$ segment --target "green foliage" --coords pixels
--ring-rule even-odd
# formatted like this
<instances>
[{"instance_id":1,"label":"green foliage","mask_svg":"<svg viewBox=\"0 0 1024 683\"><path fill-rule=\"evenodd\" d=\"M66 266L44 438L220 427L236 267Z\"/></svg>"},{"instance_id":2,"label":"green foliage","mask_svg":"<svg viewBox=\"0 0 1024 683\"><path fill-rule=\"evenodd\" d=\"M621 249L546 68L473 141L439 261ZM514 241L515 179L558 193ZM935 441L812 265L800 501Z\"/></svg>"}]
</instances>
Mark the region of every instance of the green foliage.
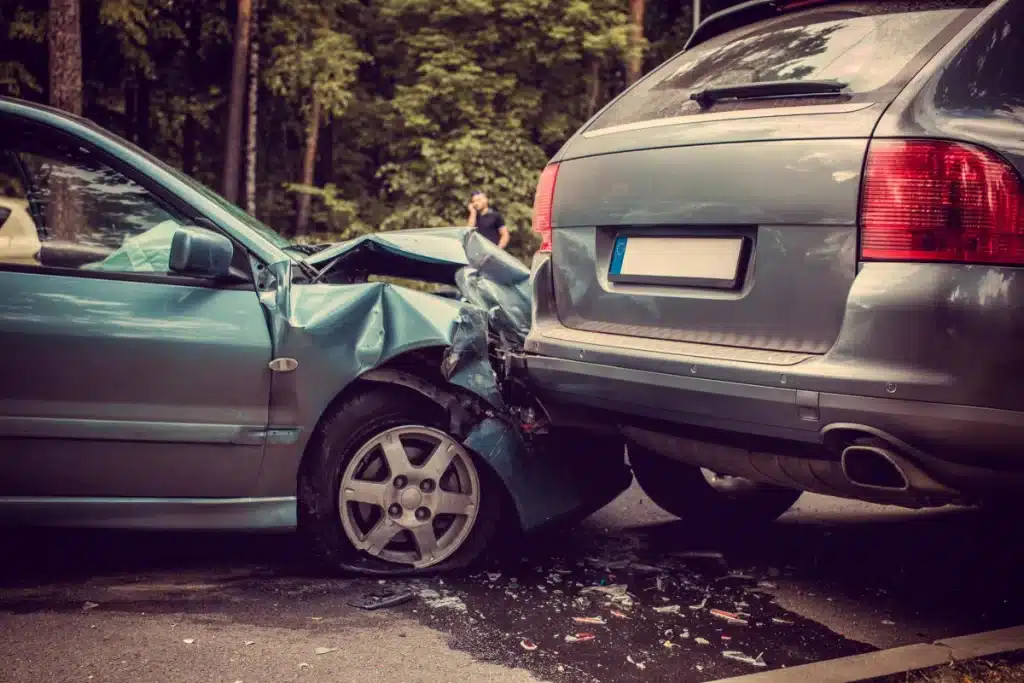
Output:
<instances>
[{"instance_id":1,"label":"green foliage","mask_svg":"<svg viewBox=\"0 0 1024 683\"><path fill-rule=\"evenodd\" d=\"M256 211L264 222L282 231L294 223L295 196L311 195L313 239L346 239L369 231L465 224L470 191L484 189L513 232L510 250L526 261L539 242L530 230L534 185L546 161L588 117L620 91L624 83L624 63L635 49L642 49L649 69L678 51L690 33L690 1L647 0L645 44L631 45L628 0L260 0L257 34L261 58ZM179 166L211 186L220 184L236 0L82 0L86 115ZM0 2L0 93L45 101L47 97L46 3L30 0ZM321 110L320 142L313 185L298 184L313 101ZM729 5L733 0L704 0L704 15Z\"/></svg>"}]
</instances>

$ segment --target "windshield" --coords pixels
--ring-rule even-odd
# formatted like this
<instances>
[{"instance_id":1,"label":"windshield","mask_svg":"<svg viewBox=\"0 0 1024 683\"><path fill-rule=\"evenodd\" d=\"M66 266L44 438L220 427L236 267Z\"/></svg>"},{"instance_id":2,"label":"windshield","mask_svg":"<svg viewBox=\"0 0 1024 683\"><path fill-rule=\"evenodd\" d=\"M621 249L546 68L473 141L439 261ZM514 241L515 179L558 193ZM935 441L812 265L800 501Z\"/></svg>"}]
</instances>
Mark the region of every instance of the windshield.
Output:
<instances>
[{"instance_id":1,"label":"windshield","mask_svg":"<svg viewBox=\"0 0 1024 683\"><path fill-rule=\"evenodd\" d=\"M835 80L846 84L845 94L863 94L877 91L892 83L925 48L967 10L950 2L890 3L858 3L833 4L794 14L786 14L758 22L721 34L675 57L614 104L592 125L591 130L670 117L700 114L700 106L689 98L692 93L709 87L789 80Z\"/></svg>"}]
</instances>

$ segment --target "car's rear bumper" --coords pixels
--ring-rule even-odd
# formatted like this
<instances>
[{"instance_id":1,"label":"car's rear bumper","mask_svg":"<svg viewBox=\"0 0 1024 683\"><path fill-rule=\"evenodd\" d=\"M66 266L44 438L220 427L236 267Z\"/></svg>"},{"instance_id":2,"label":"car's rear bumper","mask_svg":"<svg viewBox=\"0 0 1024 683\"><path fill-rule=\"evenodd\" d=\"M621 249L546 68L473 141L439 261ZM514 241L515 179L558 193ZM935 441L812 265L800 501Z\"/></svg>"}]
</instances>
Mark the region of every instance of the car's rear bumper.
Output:
<instances>
[{"instance_id":1,"label":"car's rear bumper","mask_svg":"<svg viewBox=\"0 0 1024 683\"><path fill-rule=\"evenodd\" d=\"M673 349L674 343L569 329L559 324L543 280L535 284L534 327L526 343L525 370L541 400L584 406L624 425L658 423L662 426L693 427L805 445L809 451L821 450L823 456L832 436L857 427L887 435L951 469L977 470L974 474L1024 471L1024 412L926 400L928 376L923 373L915 377L913 399L901 397L901 387L881 385L888 398L863 391L865 379L857 376L844 383L825 361L782 365L692 355L688 344ZM948 389L946 378L935 376L936 384ZM534 277L545 277L543 262Z\"/></svg>"}]
</instances>

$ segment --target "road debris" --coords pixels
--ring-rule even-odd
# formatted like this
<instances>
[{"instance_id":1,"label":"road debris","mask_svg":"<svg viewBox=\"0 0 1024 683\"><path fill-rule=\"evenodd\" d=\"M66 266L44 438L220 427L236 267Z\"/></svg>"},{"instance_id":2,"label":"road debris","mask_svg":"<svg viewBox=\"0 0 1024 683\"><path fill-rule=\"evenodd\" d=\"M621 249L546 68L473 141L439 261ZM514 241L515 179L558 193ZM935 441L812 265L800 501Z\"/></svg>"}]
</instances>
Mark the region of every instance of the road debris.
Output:
<instances>
[{"instance_id":1,"label":"road debris","mask_svg":"<svg viewBox=\"0 0 1024 683\"><path fill-rule=\"evenodd\" d=\"M773 623L783 625L792 625L795 623L792 621L775 617L773 617L772 620Z\"/></svg>"},{"instance_id":2,"label":"road debris","mask_svg":"<svg viewBox=\"0 0 1024 683\"><path fill-rule=\"evenodd\" d=\"M635 665L638 669L643 670L646 668L646 664L642 662L638 662L633 659L631 655L627 655L627 661L632 664Z\"/></svg>"},{"instance_id":3,"label":"road debris","mask_svg":"<svg viewBox=\"0 0 1024 683\"><path fill-rule=\"evenodd\" d=\"M671 604L673 605L669 605L658 607L654 607L653 610L658 613L665 614L680 614L680 606L676 604Z\"/></svg>"},{"instance_id":4,"label":"road debris","mask_svg":"<svg viewBox=\"0 0 1024 683\"><path fill-rule=\"evenodd\" d=\"M183 643L186 644L190 645L195 643L195 639L191 638L183 639Z\"/></svg>"},{"instance_id":5,"label":"road debris","mask_svg":"<svg viewBox=\"0 0 1024 683\"><path fill-rule=\"evenodd\" d=\"M890 620L883 620L881 624L890 626L895 625L895 622Z\"/></svg>"},{"instance_id":6,"label":"road debris","mask_svg":"<svg viewBox=\"0 0 1024 683\"><path fill-rule=\"evenodd\" d=\"M414 592L408 589L400 588L382 588L365 593L363 595L347 600L348 604L354 607L366 610L375 610L399 605L409 601L414 597Z\"/></svg>"},{"instance_id":7,"label":"road debris","mask_svg":"<svg viewBox=\"0 0 1024 683\"><path fill-rule=\"evenodd\" d=\"M663 646L668 649L671 649L675 647L679 647L678 644L674 643L670 640L666 640L663 642Z\"/></svg>"},{"instance_id":8,"label":"road debris","mask_svg":"<svg viewBox=\"0 0 1024 683\"><path fill-rule=\"evenodd\" d=\"M243 642L244 646L250 646L254 645L256 641L248 640Z\"/></svg>"},{"instance_id":9,"label":"road debris","mask_svg":"<svg viewBox=\"0 0 1024 683\"><path fill-rule=\"evenodd\" d=\"M99 603L91 602L86 601L82 607L82 611L88 611L99 607Z\"/></svg>"},{"instance_id":10,"label":"road debris","mask_svg":"<svg viewBox=\"0 0 1024 683\"><path fill-rule=\"evenodd\" d=\"M501 578L502 574L501 572L488 572L487 575L489 582L493 583L497 581Z\"/></svg>"},{"instance_id":11,"label":"road debris","mask_svg":"<svg viewBox=\"0 0 1024 683\"><path fill-rule=\"evenodd\" d=\"M305 662L301 662L298 666L299 669L303 669L310 668L310 664Z\"/></svg>"},{"instance_id":12,"label":"road debris","mask_svg":"<svg viewBox=\"0 0 1024 683\"><path fill-rule=\"evenodd\" d=\"M317 647L313 650L315 655L323 655L331 653L337 651L338 648L334 647Z\"/></svg>"},{"instance_id":13,"label":"road debris","mask_svg":"<svg viewBox=\"0 0 1024 683\"><path fill-rule=\"evenodd\" d=\"M604 625L607 623L606 620L600 617L573 617L573 621L577 623L585 624L600 625Z\"/></svg>"},{"instance_id":14,"label":"road debris","mask_svg":"<svg viewBox=\"0 0 1024 683\"><path fill-rule=\"evenodd\" d=\"M567 634L565 637L565 642L570 643L581 642L585 642L590 641L595 639L595 635L591 633L578 633L576 634Z\"/></svg>"},{"instance_id":15,"label":"road debris","mask_svg":"<svg viewBox=\"0 0 1024 683\"><path fill-rule=\"evenodd\" d=\"M713 616L724 620L731 624L738 625L747 625L748 621L744 619L737 613L733 613L718 609L711 609L710 612Z\"/></svg>"},{"instance_id":16,"label":"road debris","mask_svg":"<svg viewBox=\"0 0 1024 683\"><path fill-rule=\"evenodd\" d=\"M769 589L776 589L778 588L777 584L771 582L765 581L761 581L756 585L760 588Z\"/></svg>"},{"instance_id":17,"label":"road debris","mask_svg":"<svg viewBox=\"0 0 1024 683\"><path fill-rule=\"evenodd\" d=\"M630 617L621 611L614 609L610 611L611 615L621 619L631 620L631 617Z\"/></svg>"},{"instance_id":18,"label":"road debris","mask_svg":"<svg viewBox=\"0 0 1024 683\"><path fill-rule=\"evenodd\" d=\"M710 641L702 637L696 637L693 641L699 645L710 645Z\"/></svg>"},{"instance_id":19,"label":"road debris","mask_svg":"<svg viewBox=\"0 0 1024 683\"><path fill-rule=\"evenodd\" d=\"M763 658L763 652L756 657L751 657L739 651L731 651L727 650L722 653L725 658L741 662L757 667L765 667L767 666Z\"/></svg>"},{"instance_id":20,"label":"road debris","mask_svg":"<svg viewBox=\"0 0 1024 683\"><path fill-rule=\"evenodd\" d=\"M629 596L627 590L628 588L626 584L614 584L610 585L598 585L585 588L581 592L581 594L594 593L598 593L604 595L613 602L626 606L630 606L634 603Z\"/></svg>"},{"instance_id":21,"label":"road debris","mask_svg":"<svg viewBox=\"0 0 1024 683\"><path fill-rule=\"evenodd\" d=\"M519 642L522 648L527 651L534 651L538 649L538 646L532 641L528 639L524 638Z\"/></svg>"},{"instance_id":22,"label":"road debris","mask_svg":"<svg viewBox=\"0 0 1024 683\"><path fill-rule=\"evenodd\" d=\"M426 600L427 604L432 608L437 609L452 609L461 612L468 612L468 608L459 596L449 596Z\"/></svg>"},{"instance_id":23,"label":"road debris","mask_svg":"<svg viewBox=\"0 0 1024 683\"><path fill-rule=\"evenodd\" d=\"M700 603L696 605L689 605L689 609L697 611L697 610L701 610L705 608L710 597L706 595L704 599Z\"/></svg>"}]
</instances>

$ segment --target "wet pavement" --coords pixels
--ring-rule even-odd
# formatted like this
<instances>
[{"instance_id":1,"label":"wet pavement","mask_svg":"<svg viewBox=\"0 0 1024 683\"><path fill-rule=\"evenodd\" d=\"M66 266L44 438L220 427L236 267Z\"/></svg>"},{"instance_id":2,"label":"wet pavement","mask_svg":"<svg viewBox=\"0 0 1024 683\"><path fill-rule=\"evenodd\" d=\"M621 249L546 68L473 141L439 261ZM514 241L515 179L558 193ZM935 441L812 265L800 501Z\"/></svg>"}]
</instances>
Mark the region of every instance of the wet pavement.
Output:
<instances>
[{"instance_id":1,"label":"wet pavement","mask_svg":"<svg viewBox=\"0 0 1024 683\"><path fill-rule=\"evenodd\" d=\"M1024 559L1008 521L954 509L915 513L808 496L780 522L756 534L725 539L715 533L712 520L678 521L658 510L635 488L576 528L529 539L520 558L466 576L391 582L323 577L310 572L294 537L209 534L136 534L85 532L17 532L0 538L7 550L0 573L0 660L18 663L3 680L38 680L41 669L57 680L156 680L195 680L195 669L217 680L390 680L522 680L581 681L704 681L1024 623L1024 591L1018 586ZM384 588L413 590L411 601L370 613L351 606L350 600ZM207 642L207 649L179 651L192 632L196 647ZM423 655L419 664L408 660L407 649Z\"/></svg>"}]
</instances>

